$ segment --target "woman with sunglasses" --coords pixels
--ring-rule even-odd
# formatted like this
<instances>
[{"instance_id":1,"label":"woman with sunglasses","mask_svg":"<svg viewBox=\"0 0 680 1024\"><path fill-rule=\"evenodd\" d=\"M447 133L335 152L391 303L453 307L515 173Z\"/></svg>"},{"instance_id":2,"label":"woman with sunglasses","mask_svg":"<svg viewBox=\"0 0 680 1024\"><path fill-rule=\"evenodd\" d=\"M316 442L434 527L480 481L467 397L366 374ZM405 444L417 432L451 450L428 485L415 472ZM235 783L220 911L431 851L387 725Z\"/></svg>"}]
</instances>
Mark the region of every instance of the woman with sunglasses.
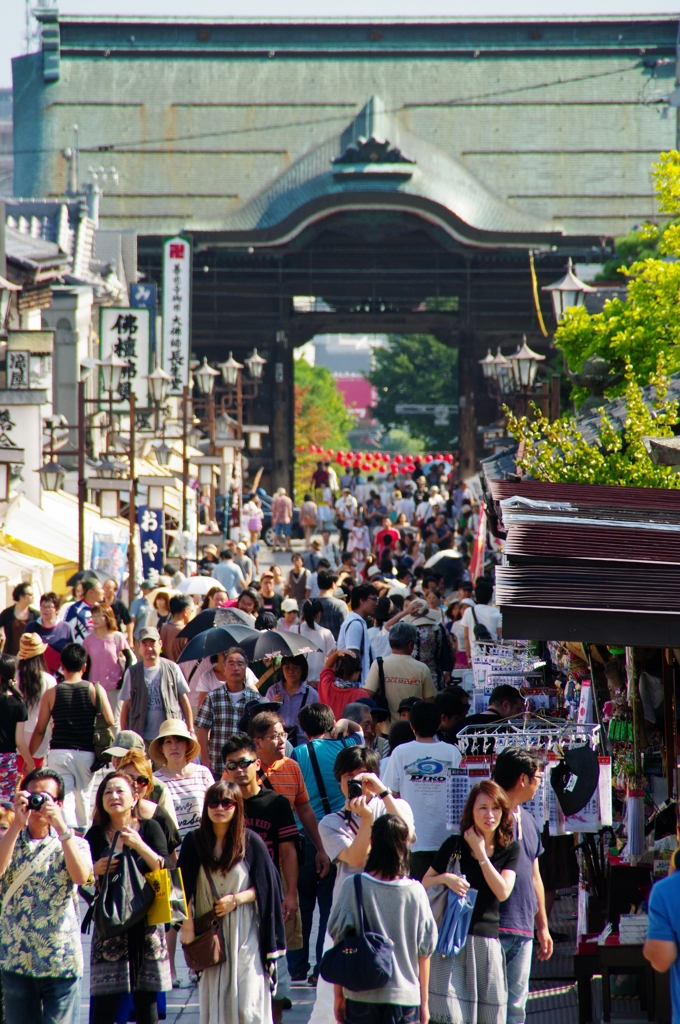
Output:
<instances>
[{"instance_id":1,"label":"woman with sunglasses","mask_svg":"<svg viewBox=\"0 0 680 1024\"><path fill-rule=\"evenodd\" d=\"M137 817L141 820L154 820L160 825L166 838L172 866L177 866L177 851L181 842L174 810L170 813L166 807L162 807L153 797L155 788L153 774L153 766L141 750L131 750L119 763L117 771L126 775L131 781L138 799L137 806Z\"/></svg>"},{"instance_id":2,"label":"woman with sunglasses","mask_svg":"<svg viewBox=\"0 0 680 1024\"><path fill-rule=\"evenodd\" d=\"M276 978L275 960L285 955L285 933L281 908L282 893L279 879L264 842L254 833L245 828L243 800L239 787L231 782L219 781L207 790L199 828L189 833L183 842L179 860L190 915L181 928L181 943L186 944L196 938L194 921L212 910L221 922L227 962L204 970L199 981L200 1024L272 1024L271 992Z\"/></svg>"}]
</instances>

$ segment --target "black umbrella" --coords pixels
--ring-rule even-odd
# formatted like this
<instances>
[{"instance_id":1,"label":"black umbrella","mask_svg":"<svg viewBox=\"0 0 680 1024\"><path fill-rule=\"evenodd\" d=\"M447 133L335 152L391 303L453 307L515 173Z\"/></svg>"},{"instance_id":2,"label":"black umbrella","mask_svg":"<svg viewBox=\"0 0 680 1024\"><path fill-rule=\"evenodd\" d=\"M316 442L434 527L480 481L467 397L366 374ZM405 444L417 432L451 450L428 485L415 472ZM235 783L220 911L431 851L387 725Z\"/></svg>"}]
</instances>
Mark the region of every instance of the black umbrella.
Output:
<instances>
[{"instance_id":1,"label":"black umbrella","mask_svg":"<svg viewBox=\"0 0 680 1024\"><path fill-rule=\"evenodd\" d=\"M177 634L177 638L184 638L190 640L214 626L229 626L233 624L252 626L253 617L236 607L228 608L221 607L202 611L197 615Z\"/></svg>"},{"instance_id":2,"label":"black umbrella","mask_svg":"<svg viewBox=\"0 0 680 1024\"><path fill-rule=\"evenodd\" d=\"M249 661L258 661L267 656L293 656L317 652L321 649L315 642L304 636L290 632L280 632L273 629L260 632L239 644L246 653Z\"/></svg>"},{"instance_id":3,"label":"black umbrella","mask_svg":"<svg viewBox=\"0 0 680 1024\"><path fill-rule=\"evenodd\" d=\"M81 582L87 579L96 579L103 583L110 579L114 578L110 573L106 573L100 570L90 569L85 569L77 572L66 581L66 586L71 587L75 586L79 582Z\"/></svg>"},{"instance_id":4,"label":"black umbrella","mask_svg":"<svg viewBox=\"0 0 680 1024\"><path fill-rule=\"evenodd\" d=\"M245 625L234 624L227 627L221 626L208 629L193 638L184 649L178 659L178 663L197 660L221 653L234 646L242 646L244 642L251 638L260 636L257 631Z\"/></svg>"}]
</instances>

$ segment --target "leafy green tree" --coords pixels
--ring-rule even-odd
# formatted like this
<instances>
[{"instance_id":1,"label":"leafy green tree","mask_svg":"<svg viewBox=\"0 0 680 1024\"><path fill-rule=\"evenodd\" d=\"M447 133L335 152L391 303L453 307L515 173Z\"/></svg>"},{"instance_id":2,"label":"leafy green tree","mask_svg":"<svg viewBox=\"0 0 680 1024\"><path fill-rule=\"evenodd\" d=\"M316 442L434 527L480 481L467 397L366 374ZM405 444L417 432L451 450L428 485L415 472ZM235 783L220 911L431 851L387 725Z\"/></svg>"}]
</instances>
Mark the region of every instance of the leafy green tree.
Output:
<instances>
[{"instance_id":1,"label":"leafy green tree","mask_svg":"<svg viewBox=\"0 0 680 1024\"><path fill-rule=\"evenodd\" d=\"M614 371L621 371L628 362L634 379L644 386L655 372L659 354L664 354L668 373L680 369L680 224L670 223L663 230L653 225L647 225L623 245L622 255L639 256L629 265L621 265L618 271L628 282L628 299L614 298L608 301L601 313L591 315L582 307L567 311L556 332L555 343L563 352L572 371L579 371L585 359L597 355L609 360ZM680 152L661 153L660 161L652 167L661 212L677 216L680 212ZM608 391L610 397L623 393L626 385L622 382ZM573 393L577 403L585 397L586 392L579 388Z\"/></svg>"},{"instance_id":2,"label":"leafy green tree","mask_svg":"<svg viewBox=\"0 0 680 1024\"><path fill-rule=\"evenodd\" d=\"M328 368L319 366L312 367L303 358L295 361L295 445L296 449L295 480L296 499L301 500L307 487L318 457L308 451L310 445L322 446L328 449L341 450L349 447L347 433L355 425L355 419L346 409L343 398Z\"/></svg>"},{"instance_id":3,"label":"leafy green tree","mask_svg":"<svg viewBox=\"0 0 680 1024\"><path fill-rule=\"evenodd\" d=\"M435 426L432 416L404 416L394 411L397 404L454 404L457 400L457 377L458 355L457 350L444 344L431 335L423 334L400 335L390 335L387 348L374 349L375 367L366 377L377 391L376 417L387 430L406 427L419 448L449 448L456 433L454 421L445 426Z\"/></svg>"},{"instance_id":4,"label":"leafy green tree","mask_svg":"<svg viewBox=\"0 0 680 1024\"><path fill-rule=\"evenodd\" d=\"M667 398L669 383L664 358L661 354L650 381L655 387L655 395L650 408L646 403L631 363L626 361L624 386L627 415L623 431L616 431L602 409L599 439L590 445L579 432L574 416L564 417L551 423L534 405L534 419L514 417L506 407L509 433L521 444L516 465L532 478L544 481L655 487L675 489L680 488L680 475L670 467L655 465L649 457L643 442L644 435L659 437L672 436L679 421L677 402Z\"/></svg>"}]
</instances>

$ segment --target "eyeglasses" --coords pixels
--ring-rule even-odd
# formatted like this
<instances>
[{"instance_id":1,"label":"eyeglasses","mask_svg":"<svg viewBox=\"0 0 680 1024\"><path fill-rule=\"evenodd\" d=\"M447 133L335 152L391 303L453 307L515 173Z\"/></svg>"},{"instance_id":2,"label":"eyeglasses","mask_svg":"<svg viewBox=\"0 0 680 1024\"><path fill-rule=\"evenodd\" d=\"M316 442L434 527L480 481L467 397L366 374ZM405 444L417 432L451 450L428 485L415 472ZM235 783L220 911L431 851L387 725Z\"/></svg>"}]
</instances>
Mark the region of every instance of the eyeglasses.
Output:
<instances>
[{"instance_id":1,"label":"eyeglasses","mask_svg":"<svg viewBox=\"0 0 680 1024\"><path fill-rule=\"evenodd\" d=\"M228 798L220 798L216 796L212 796L207 799L207 806L211 809L216 809L220 807L227 809L235 807L235 800Z\"/></svg>"},{"instance_id":2,"label":"eyeglasses","mask_svg":"<svg viewBox=\"0 0 680 1024\"><path fill-rule=\"evenodd\" d=\"M239 768L244 770L248 768L251 764L254 764L257 759L247 759L243 758L238 761L227 761L225 764L226 769L230 771L235 770Z\"/></svg>"},{"instance_id":3,"label":"eyeglasses","mask_svg":"<svg viewBox=\"0 0 680 1024\"><path fill-rule=\"evenodd\" d=\"M136 785L145 786L149 784L150 780L148 777L140 775L141 776L133 777L128 776Z\"/></svg>"}]
</instances>

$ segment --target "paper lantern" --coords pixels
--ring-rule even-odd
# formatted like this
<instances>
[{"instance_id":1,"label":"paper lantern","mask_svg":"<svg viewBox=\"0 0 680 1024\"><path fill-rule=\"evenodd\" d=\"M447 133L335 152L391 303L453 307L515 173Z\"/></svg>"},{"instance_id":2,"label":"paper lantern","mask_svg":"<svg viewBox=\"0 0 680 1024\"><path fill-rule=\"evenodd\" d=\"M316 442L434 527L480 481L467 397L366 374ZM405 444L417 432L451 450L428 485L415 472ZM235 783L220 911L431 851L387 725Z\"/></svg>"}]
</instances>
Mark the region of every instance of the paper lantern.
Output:
<instances>
[{"instance_id":1,"label":"paper lantern","mask_svg":"<svg viewBox=\"0 0 680 1024\"><path fill-rule=\"evenodd\" d=\"M454 459L453 455L450 453L448 453L444 455L444 459L449 463L453 463Z\"/></svg>"},{"instance_id":2,"label":"paper lantern","mask_svg":"<svg viewBox=\"0 0 680 1024\"><path fill-rule=\"evenodd\" d=\"M425 462L429 463L433 461L433 457L431 454L427 454L425 457Z\"/></svg>"},{"instance_id":3,"label":"paper lantern","mask_svg":"<svg viewBox=\"0 0 680 1024\"><path fill-rule=\"evenodd\" d=\"M404 461L402 455L399 454L394 457L394 463L399 464Z\"/></svg>"}]
</instances>

